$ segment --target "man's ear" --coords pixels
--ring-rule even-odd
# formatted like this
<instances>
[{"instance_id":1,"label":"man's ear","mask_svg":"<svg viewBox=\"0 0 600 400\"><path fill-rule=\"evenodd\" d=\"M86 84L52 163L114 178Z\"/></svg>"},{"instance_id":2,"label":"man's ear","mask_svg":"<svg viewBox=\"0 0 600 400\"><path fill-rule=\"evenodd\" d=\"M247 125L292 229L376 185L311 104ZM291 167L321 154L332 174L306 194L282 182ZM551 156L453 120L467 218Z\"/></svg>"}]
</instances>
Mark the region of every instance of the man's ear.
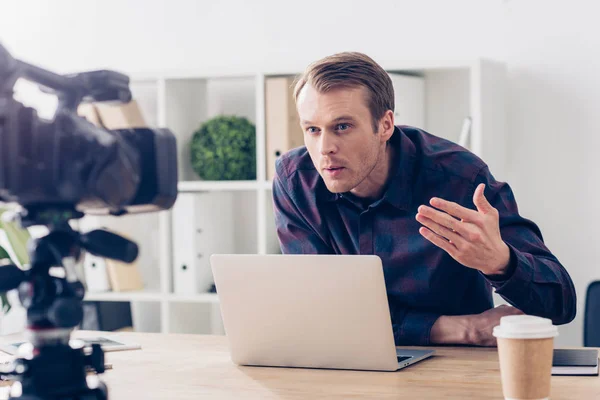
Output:
<instances>
[{"instance_id":1,"label":"man's ear","mask_svg":"<svg viewBox=\"0 0 600 400\"><path fill-rule=\"evenodd\" d=\"M395 126L394 125L394 114L392 110L387 110L379 122L379 128L380 138L381 142L387 142L391 137L394 131Z\"/></svg>"}]
</instances>

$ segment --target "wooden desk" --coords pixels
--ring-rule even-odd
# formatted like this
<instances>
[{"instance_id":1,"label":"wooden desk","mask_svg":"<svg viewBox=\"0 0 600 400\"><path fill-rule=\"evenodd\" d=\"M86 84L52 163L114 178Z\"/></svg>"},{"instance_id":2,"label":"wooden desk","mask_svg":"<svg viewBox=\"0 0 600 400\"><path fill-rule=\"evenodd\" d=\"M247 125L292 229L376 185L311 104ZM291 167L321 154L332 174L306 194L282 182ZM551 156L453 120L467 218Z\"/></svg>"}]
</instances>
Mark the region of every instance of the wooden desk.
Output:
<instances>
[{"instance_id":1,"label":"wooden desk","mask_svg":"<svg viewBox=\"0 0 600 400\"><path fill-rule=\"evenodd\" d=\"M226 338L219 336L179 335L124 333L119 335L142 344L143 350L107 353L106 360L113 364L113 369L106 372L101 378L109 385L109 399L154 399L169 400L200 399L347 399L351 398L380 399L503 399L502 393L497 352L495 348L437 348L436 356L397 372L378 372L252 367L238 367L230 361ZM552 377L552 399L600 399L600 377L557 377ZM1 339L5 343L10 338L6 337Z\"/></svg>"}]
</instances>

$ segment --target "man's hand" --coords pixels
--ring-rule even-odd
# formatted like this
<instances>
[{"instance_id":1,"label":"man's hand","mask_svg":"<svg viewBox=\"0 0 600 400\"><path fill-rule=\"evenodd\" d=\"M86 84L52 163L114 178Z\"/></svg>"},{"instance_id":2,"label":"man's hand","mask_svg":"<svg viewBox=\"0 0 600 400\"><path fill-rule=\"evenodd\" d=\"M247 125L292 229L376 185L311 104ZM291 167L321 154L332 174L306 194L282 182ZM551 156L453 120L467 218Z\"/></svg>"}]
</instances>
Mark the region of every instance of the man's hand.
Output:
<instances>
[{"instance_id":1,"label":"man's hand","mask_svg":"<svg viewBox=\"0 0 600 400\"><path fill-rule=\"evenodd\" d=\"M482 346L496 346L497 342L492 333L494 327L499 325L501 317L512 315L520 315L524 314L522 311L514 307L504 305L499 306L476 315L472 315L467 318L469 327L467 337L467 344Z\"/></svg>"},{"instance_id":2,"label":"man's hand","mask_svg":"<svg viewBox=\"0 0 600 400\"><path fill-rule=\"evenodd\" d=\"M492 333L494 327L499 325L501 317L511 315L520 315L524 313L516 308L505 305L500 306L475 315L453 316L442 316L436 321L431 330L430 337L431 344L464 344L480 346L496 346L496 339Z\"/></svg>"},{"instance_id":3,"label":"man's hand","mask_svg":"<svg viewBox=\"0 0 600 400\"><path fill-rule=\"evenodd\" d=\"M430 203L434 208L423 205L419 207L416 217L417 221L424 225L419 231L424 237L445 251L462 265L479 270L487 275L500 275L506 272L510 259L510 250L501 237L499 225L499 213L487 200L483 193L485 188L485 184L480 184L475 191L473 199L477 211L466 208L452 202L437 198L432 198Z\"/></svg>"}]
</instances>

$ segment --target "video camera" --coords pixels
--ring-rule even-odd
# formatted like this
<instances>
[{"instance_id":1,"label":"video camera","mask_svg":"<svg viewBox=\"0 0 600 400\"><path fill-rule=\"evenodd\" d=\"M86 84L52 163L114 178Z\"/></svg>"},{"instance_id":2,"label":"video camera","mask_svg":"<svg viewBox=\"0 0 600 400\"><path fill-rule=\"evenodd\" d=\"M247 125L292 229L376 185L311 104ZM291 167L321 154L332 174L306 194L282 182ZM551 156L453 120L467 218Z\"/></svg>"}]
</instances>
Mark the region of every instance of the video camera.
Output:
<instances>
[{"instance_id":1,"label":"video camera","mask_svg":"<svg viewBox=\"0 0 600 400\"><path fill-rule=\"evenodd\" d=\"M61 76L14 59L0 45L0 201L20 203L24 208L45 207L50 204L92 213L109 213L117 216L125 213L154 211L170 208L174 203L177 193L176 145L174 136L167 129L128 129L108 131L96 126L76 114L80 102L130 102L129 77L113 71L97 71ZM34 109L26 107L13 99L13 87L20 77L37 83L58 97L59 103L54 119L50 121L41 120Z\"/></svg>"},{"instance_id":2,"label":"video camera","mask_svg":"<svg viewBox=\"0 0 600 400\"><path fill-rule=\"evenodd\" d=\"M104 372L104 355L99 345L86 349L70 339L70 332L82 322L84 289L74 269L84 250L99 256L130 262L137 258L138 249L135 243L105 230L96 230L83 234L73 230L68 221L83 217L86 213L115 215L164 210L173 206L177 196L177 158L175 137L169 130L144 128L109 130L98 127L76 114L81 102L107 102L128 103L132 97L127 76L113 71L94 71L69 75L59 75L15 59L0 44L0 202L19 203L20 209L16 218L22 227L41 225L49 227L49 234L29 242L30 265L24 271L13 265L0 266L0 292L18 288L20 301L27 310L27 331L30 344L10 368L0 370L0 374L16 380L10 397L16 399L107 399L106 387L101 381L92 385L87 377L89 370ZM52 120L40 119L37 112L14 99L14 86L19 78L38 84L43 91L56 95L59 104ZM63 277L52 273L53 267L62 267L65 273Z\"/></svg>"}]
</instances>

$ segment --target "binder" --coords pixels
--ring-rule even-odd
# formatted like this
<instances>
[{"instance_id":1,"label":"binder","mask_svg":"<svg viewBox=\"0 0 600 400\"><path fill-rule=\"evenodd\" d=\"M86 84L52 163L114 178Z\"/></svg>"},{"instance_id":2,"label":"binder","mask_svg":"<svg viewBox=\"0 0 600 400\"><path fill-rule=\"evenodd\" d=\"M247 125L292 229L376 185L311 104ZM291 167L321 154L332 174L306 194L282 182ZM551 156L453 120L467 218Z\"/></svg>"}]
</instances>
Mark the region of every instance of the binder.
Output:
<instances>
[{"instance_id":1,"label":"binder","mask_svg":"<svg viewBox=\"0 0 600 400\"><path fill-rule=\"evenodd\" d=\"M84 103L78 106L78 115L85 118L94 125L108 129L127 129L132 128L147 127L139 106L135 99L129 102L121 104L89 103Z\"/></svg>"},{"instance_id":2,"label":"binder","mask_svg":"<svg viewBox=\"0 0 600 400\"><path fill-rule=\"evenodd\" d=\"M209 261L211 255L217 253L234 253L234 229L232 211L234 193L226 192L211 192L209 193L180 193L172 210L173 244L173 281L175 294L191 295L208 291L214 282Z\"/></svg>"},{"instance_id":3,"label":"binder","mask_svg":"<svg viewBox=\"0 0 600 400\"><path fill-rule=\"evenodd\" d=\"M130 264L119 261L109 259L105 259L107 273L112 290L116 292L143 290L144 286L142 278L136 261Z\"/></svg>"},{"instance_id":4,"label":"binder","mask_svg":"<svg viewBox=\"0 0 600 400\"><path fill-rule=\"evenodd\" d=\"M194 266L197 249L195 249L196 237L197 233L193 215L194 215L195 204L193 194L184 193L180 193L172 209L172 225L173 255L173 284L175 293L180 294L194 294L196 291L196 274Z\"/></svg>"},{"instance_id":5,"label":"binder","mask_svg":"<svg viewBox=\"0 0 600 400\"><path fill-rule=\"evenodd\" d=\"M88 253L86 253L84 257L83 267L87 289L88 292L103 292L110 291L111 288L108 277L105 259Z\"/></svg>"},{"instance_id":6,"label":"binder","mask_svg":"<svg viewBox=\"0 0 600 400\"><path fill-rule=\"evenodd\" d=\"M461 146L467 149L471 148L470 147L470 138L472 123L472 118L470 117L465 117L461 130L459 137L459 139L457 143Z\"/></svg>"},{"instance_id":7,"label":"binder","mask_svg":"<svg viewBox=\"0 0 600 400\"><path fill-rule=\"evenodd\" d=\"M293 94L294 77L269 77L265 79L266 139L267 179L272 180L275 174L275 161L279 156L292 149L304 145L304 139L303 132L301 128Z\"/></svg>"}]
</instances>

